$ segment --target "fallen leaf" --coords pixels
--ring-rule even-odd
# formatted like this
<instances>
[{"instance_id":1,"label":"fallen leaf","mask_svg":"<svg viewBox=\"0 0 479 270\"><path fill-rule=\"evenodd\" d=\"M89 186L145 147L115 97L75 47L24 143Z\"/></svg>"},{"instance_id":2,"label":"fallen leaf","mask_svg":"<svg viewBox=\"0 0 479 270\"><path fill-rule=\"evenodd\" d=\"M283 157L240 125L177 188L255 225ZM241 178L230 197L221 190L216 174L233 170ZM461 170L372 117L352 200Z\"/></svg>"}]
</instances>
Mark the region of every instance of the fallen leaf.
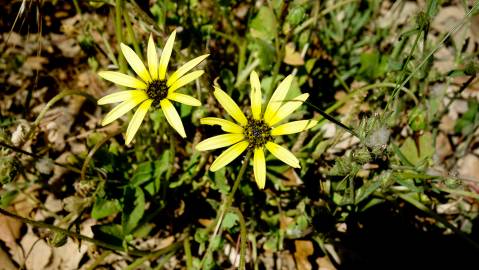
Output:
<instances>
[{"instance_id":1,"label":"fallen leaf","mask_svg":"<svg viewBox=\"0 0 479 270\"><path fill-rule=\"evenodd\" d=\"M0 240L4 242L6 247L8 247L11 255L21 253L20 247L18 245L16 241L20 236L20 230L22 226L21 222L17 220L0 214Z\"/></svg>"},{"instance_id":2,"label":"fallen leaf","mask_svg":"<svg viewBox=\"0 0 479 270\"><path fill-rule=\"evenodd\" d=\"M28 231L22 239L20 243L26 255L26 259L22 258L17 258L17 262L21 263L25 262L26 269L33 270L44 270L51 258L52 254L52 249L45 241L34 234L32 229L33 228L29 227Z\"/></svg>"},{"instance_id":3,"label":"fallen leaf","mask_svg":"<svg viewBox=\"0 0 479 270\"><path fill-rule=\"evenodd\" d=\"M285 56L283 61L287 64L291 65L298 66L304 65L304 60L300 53L296 51L293 43L288 43L285 48Z\"/></svg>"},{"instance_id":4,"label":"fallen leaf","mask_svg":"<svg viewBox=\"0 0 479 270\"><path fill-rule=\"evenodd\" d=\"M443 132L439 133L436 139L436 154L439 159L439 161L443 161L446 157L452 154L452 148L448 138Z\"/></svg>"},{"instance_id":5,"label":"fallen leaf","mask_svg":"<svg viewBox=\"0 0 479 270\"><path fill-rule=\"evenodd\" d=\"M30 71L34 71L43 69L43 65L48 63L48 59L46 57L38 56L29 56L25 62L24 61L23 66L22 68L27 70Z\"/></svg>"},{"instance_id":6,"label":"fallen leaf","mask_svg":"<svg viewBox=\"0 0 479 270\"><path fill-rule=\"evenodd\" d=\"M1 248L0 249L0 261L1 263L0 270L16 270L18 269L13 263L9 255Z\"/></svg>"},{"instance_id":7,"label":"fallen leaf","mask_svg":"<svg viewBox=\"0 0 479 270\"><path fill-rule=\"evenodd\" d=\"M295 251L294 256L296 261L296 265L298 270L311 270L312 266L308 259L308 256L311 256L314 252L314 248L312 242L307 240L296 240L295 243Z\"/></svg>"},{"instance_id":8,"label":"fallen leaf","mask_svg":"<svg viewBox=\"0 0 479 270\"><path fill-rule=\"evenodd\" d=\"M318 270L336 270L335 266L332 263L329 258L330 257L324 256L326 257L319 257L316 259L316 263L319 265Z\"/></svg>"},{"instance_id":9,"label":"fallen leaf","mask_svg":"<svg viewBox=\"0 0 479 270\"><path fill-rule=\"evenodd\" d=\"M461 177L465 177L474 179L478 181L479 181L479 158L472 154L468 154L463 158L458 161L458 171Z\"/></svg>"}]
</instances>

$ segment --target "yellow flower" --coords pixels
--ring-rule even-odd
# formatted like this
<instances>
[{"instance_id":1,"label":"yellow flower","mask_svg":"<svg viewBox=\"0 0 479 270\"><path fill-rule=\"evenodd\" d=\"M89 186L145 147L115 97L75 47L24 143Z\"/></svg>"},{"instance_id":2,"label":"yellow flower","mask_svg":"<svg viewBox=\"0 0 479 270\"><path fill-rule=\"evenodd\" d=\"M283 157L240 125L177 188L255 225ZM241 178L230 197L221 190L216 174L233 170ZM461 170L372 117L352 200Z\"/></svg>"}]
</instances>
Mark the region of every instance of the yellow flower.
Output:
<instances>
[{"instance_id":1,"label":"yellow flower","mask_svg":"<svg viewBox=\"0 0 479 270\"><path fill-rule=\"evenodd\" d=\"M215 136L202 141L196 145L196 150L203 151L231 146L217 157L209 169L212 171L217 171L231 162L246 150L253 151L253 166L255 179L259 188L263 189L265 185L266 175L266 166L264 150L265 148L277 158L289 165L295 168L301 168L298 159L287 149L273 142L275 136L297 133L311 128L317 124L317 120L303 120L277 125L281 121L287 117L303 103L308 98L309 94L302 94L290 101L283 103L293 79L292 75L287 76L278 86L271 98L262 116L262 108L261 85L257 74L253 71L250 75L251 89L251 116L245 116L237 104L223 91L219 88L215 86L214 95L218 101L226 111L238 124L224 119L212 117L207 117L200 120L200 124L213 125L219 125L227 134Z\"/></svg>"},{"instance_id":2,"label":"yellow flower","mask_svg":"<svg viewBox=\"0 0 479 270\"><path fill-rule=\"evenodd\" d=\"M147 69L138 55L129 47L122 43L121 48L123 54L128 63L140 79L118 72L112 71L103 71L99 72L99 76L109 81L135 90L120 91L106 96L98 100L98 105L121 102L106 115L102 122L103 126L109 124L137 106L139 106L131 120L127 129L126 136L126 144L129 144L132 140L150 107L161 108L169 124L184 138L186 134L180 117L170 100L193 106L201 106L200 101L188 95L176 92L180 88L201 76L205 71L199 70L186 74L189 71L196 66L206 58L208 54L200 56L186 63L170 76L166 74L169 60L171 55L176 34L175 30L169 37L158 61L156 48L152 36L150 35L147 51L147 55L148 69Z\"/></svg>"}]
</instances>

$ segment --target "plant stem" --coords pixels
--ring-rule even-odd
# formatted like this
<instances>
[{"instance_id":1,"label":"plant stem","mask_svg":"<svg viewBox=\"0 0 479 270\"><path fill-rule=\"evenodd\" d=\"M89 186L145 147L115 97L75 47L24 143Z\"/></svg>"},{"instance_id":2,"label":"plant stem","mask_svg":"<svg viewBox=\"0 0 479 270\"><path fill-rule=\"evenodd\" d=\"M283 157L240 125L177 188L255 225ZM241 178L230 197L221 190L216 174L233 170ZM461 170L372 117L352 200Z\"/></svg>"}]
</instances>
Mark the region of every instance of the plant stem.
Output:
<instances>
[{"instance_id":1,"label":"plant stem","mask_svg":"<svg viewBox=\"0 0 479 270\"><path fill-rule=\"evenodd\" d=\"M209 243L204 256L203 257L200 264L200 269L202 268L205 260L212 251L211 251L213 239L215 238L218 232L222 222L225 212L230 209L237 189L238 189L240 182L245 172L250 160L252 152L248 151L238 174L233 185L232 189L228 195L224 203L222 204L220 212L217 216L215 221L210 228L215 224L216 224L214 232L210 238Z\"/></svg>"},{"instance_id":2,"label":"plant stem","mask_svg":"<svg viewBox=\"0 0 479 270\"><path fill-rule=\"evenodd\" d=\"M101 247L121 252L124 252L130 255L141 256L147 255L151 253L146 251L134 250L126 250L121 246L119 246L101 241L75 232L60 228L56 226L39 221L36 221L25 218L12 213L0 207L0 214L19 220L24 223L26 223L36 227L49 229L55 232L66 234L70 237L75 237L75 238L89 242ZM168 249L169 248L162 249L155 252L156 253Z\"/></svg>"},{"instance_id":3,"label":"plant stem","mask_svg":"<svg viewBox=\"0 0 479 270\"><path fill-rule=\"evenodd\" d=\"M85 181L85 175L89 164L95 153L99 150L101 146L111 139L113 137L121 133L123 128L119 128L119 129L109 134L104 138L95 144L95 145L89 152L82 166L80 179Z\"/></svg>"},{"instance_id":4,"label":"plant stem","mask_svg":"<svg viewBox=\"0 0 479 270\"><path fill-rule=\"evenodd\" d=\"M131 264L127 267L123 269L126 270L130 270L139 269L139 266L145 262L146 261L153 260L163 255L168 253L172 253L178 249L179 248L180 248L183 241L180 240L172 244L167 247L151 253L149 253L140 258L136 260Z\"/></svg>"},{"instance_id":5,"label":"plant stem","mask_svg":"<svg viewBox=\"0 0 479 270\"><path fill-rule=\"evenodd\" d=\"M193 268L192 256L191 252L191 248L189 240L189 239L188 235L183 241L183 245L186 259L186 269L188 270L192 270Z\"/></svg>"},{"instance_id":6,"label":"plant stem","mask_svg":"<svg viewBox=\"0 0 479 270\"><path fill-rule=\"evenodd\" d=\"M239 217L240 229L240 261L239 268L240 270L244 270L245 268L245 256L247 235L246 226L245 220L243 215L239 209L237 208L231 208L230 211L234 212Z\"/></svg>"},{"instance_id":7,"label":"plant stem","mask_svg":"<svg viewBox=\"0 0 479 270\"><path fill-rule=\"evenodd\" d=\"M51 99L42 110L35 120L25 138L20 146L21 147L24 143L30 139L33 133L40 123L40 122L43 118L50 107L52 106L57 102L67 96L72 95L78 95L86 97L86 98L92 100L90 101L96 102L96 99L92 96L84 92L76 90L67 90L61 92Z\"/></svg>"},{"instance_id":8,"label":"plant stem","mask_svg":"<svg viewBox=\"0 0 479 270\"><path fill-rule=\"evenodd\" d=\"M134 48L136 54L142 58L142 53L140 47L136 38L133 30L132 27L127 10L125 9L123 13L126 26L126 28L129 38L130 38Z\"/></svg>"},{"instance_id":9,"label":"plant stem","mask_svg":"<svg viewBox=\"0 0 479 270\"><path fill-rule=\"evenodd\" d=\"M74 7L75 9L77 14L81 15L82 13L81 9L79 5L78 0L73 0Z\"/></svg>"},{"instance_id":10,"label":"plant stem","mask_svg":"<svg viewBox=\"0 0 479 270\"><path fill-rule=\"evenodd\" d=\"M124 57L122 53L119 52L121 52L120 45L123 41L122 24L122 16L123 4L123 0L116 0L115 5L115 29L118 46L118 60L120 72L125 73L127 70L126 62Z\"/></svg>"},{"instance_id":11,"label":"plant stem","mask_svg":"<svg viewBox=\"0 0 479 270\"><path fill-rule=\"evenodd\" d=\"M19 148L0 141L0 146L3 147L10 149L13 151L26 155L33 157L35 159L41 159L42 157L24 150ZM77 173L80 173L80 170L67 164L60 163L52 160L52 163L55 165L63 167Z\"/></svg>"},{"instance_id":12,"label":"plant stem","mask_svg":"<svg viewBox=\"0 0 479 270\"><path fill-rule=\"evenodd\" d=\"M101 255L96 258L95 259L91 265L86 269L88 270L92 270L97 269L97 266L99 266L105 258L111 254L111 251L106 251L101 254Z\"/></svg>"},{"instance_id":13,"label":"plant stem","mask_svg":"<svg viewBox=\"0 0 479 270\"><path fill-rule=\"evenodd\" d=\"M399 89L405 86L414 75L427 63L428 59L434 55L444 44L446 40L448 40L450 36L454 34L468 22L472 14L479 6L479 1L477 1L472 8L468 11L463 19L458 23L451 28L451 29L438 43L424 58L410 73L404 80L401 84L399 84L393 92L391 100L395 98L397 94Z\"/></svg>"}]
</instances>

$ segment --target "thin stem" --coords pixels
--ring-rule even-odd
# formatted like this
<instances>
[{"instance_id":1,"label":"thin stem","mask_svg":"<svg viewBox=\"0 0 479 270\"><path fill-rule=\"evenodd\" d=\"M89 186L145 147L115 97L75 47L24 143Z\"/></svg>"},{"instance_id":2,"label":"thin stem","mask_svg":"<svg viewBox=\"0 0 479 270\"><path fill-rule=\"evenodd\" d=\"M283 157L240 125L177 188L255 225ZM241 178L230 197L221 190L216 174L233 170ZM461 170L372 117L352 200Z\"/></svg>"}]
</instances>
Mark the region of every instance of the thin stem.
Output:
<instances>
[{"instance_id":1,"label":"thin stem","mask_svg":"<svg viewBox=\"0 0 479 270\"><path fill-rule=\"evenodd\" d=\"M42 157L24 150L19 148L0 141L0 146L10 149L13 151L26 155L30 156L36 159L41 159ZM63 167L68 169L74 172L79 173L80 173L80 170L67 164L60 163L52 160L52 163L55 165Z\"/></svg>"},{"instance_id":2,"label":"thin stem","mask_svg":"<svg viewBox=\"0 0 479 270\"><path fill-rule=\"evenodd\" d=\"M122 129L120 127L119 129L109 134L103 139L98 142L89 152L82 166L81 173L81 180L83 180L85 179L85 175L89 164L95 153L99 150L101 146L111 139L113 137L121 133L122 131Z\"/></svg>"},{"instance_id":3,"label":"thin stem","mask_svg":"<svg viewBox=\"0 0 479 270\"><path fill-rule=\"evenodd\" d=\"M220 212L217 216L215 221L210 228L215 224L216 224L214 233L210 236L209 243L204 256L201 261L200 268L202 268L205 260L211 252L213 239L215 238L218 232L222 222L225 212L230 209L233 202L234 196L237 190L245 172L250 160L252 152L248 151L238 174L233 185L232 189L228 195L224 203L222 204Z\"/></svg>"},{"instance_id":4,"label":"thin stem","mask_svg":"<svg viewBox=\"0 0 479 270\"><path fill-rule=\"evenodd\" d=\"M251 72L258 66L260 62L259 59L255 59L254 61L243 69L238 76L235 85L236 88L240 87L247 79Z\"/></svg>"},{"instance_id":5,"label":"thin stem","mask_svg":"<svg viewBox=\"0 0 479 270\"><path fill-rule=\"evenodd\" d=\"M466 22L469 22L469 19L471 15L479 6L479 1L477 1L474 5L468 12L464 18L457 24L453 27L451 29L439 42L414 69L408 76L399 86L399 83L396 89L395 89L393 93L392 98L395 98L399 89L405 86L414 75L427 63L428 59L434 55L444 44L447 39L465 25Z\"/></svg>"},{"instance_id":6,"label":"thin stem","mask_svg":"<svg viewBox=\"0 0 479 270\"><path fill-rule=\"evenodd\" d=\"M325 15L342 6L354 2L359 1L357 0L347 0L345 1L336 3L325 9L319 14L305 21L299 26L295 29L293 33L296 35L303 31L304 29L308 27L312 24L316 23L319 18Z\"/></svg>"},{"instance_id":7,"label":"thin stem","mask_svg":"<svg viewBox=\"0 0 479 270\"><path fill-rule=\"evenodd\" d=\"M232 211L239 217L240 229L240 261L239 268L240 270L244 270L245 268L246 243L247 237L246 225L244 217L240 210L237 208L230 208L230 211Z\"/></svg>"},{"instance_id":8,"label":"thin stem","mask_svg":"<svg viewBox=\"0 0 479 270\"><path fill-rule=\"evenodd\" d=\"M97 269L97 266L99 266L105 258L111 254L113 252L109 251L106 251L101 254L101 255L96 258L95 259L91 265L86 269L88 270L92 270Z\"/></svg>"},{"instance_id":9,"label":"thin stem","mask_svg":"<svg viewBox=\"0 0 479 270\"><path fill-rule=\"evenodd\" d=\"M55 232L66 234L70 237L74 237L81 240L89 242L101 247L121 252L124 252L130 255L141 256L145 255L150 254L149 252L137 250L125 250L123 247L108 243L80 234L76 232L60 228L56 226L39 221L36 221L25 218L12 213L0 207L0 214L19 220L24 223L26 223L36 227L49 229ZM165 248L155 252L162 251L169 248Z\"/></svg>"},{"instance_id":10,"label":"thin stem","mask_svg":"<svg viewBox=\"0 0 479 270\"><path fill-rule=\"evenodd\" d=\"M192 270L193 268L192 256L191 252L191 248L189 240L189 237L185 237L185 238L183 241L183 246L185 254L186 260L186 269L188 270Z\"/></svg>"},{"instance_id":11,"label":"thin stem","mask_svg":"<svg viewBox=\"0 0 479 270\"><path fill-rule=\"evenodd\" d=\"M121 52L120 45L123 42L122 21L123 0L116 0L115 5L115 29L118 46L118 52ZM118 56L119 69L123 73L127 71L127 68L125 59L122 53L119 53Z\"/></svg>"},{"instance_id":12,"label":"thin stem","mask_svg":"<svg viewBox=\"0 0 479 270\"><path fill-rule=\"evenodd\" d=\"M354 136L360 138L360 137L352 128L345 125L331 116L329 114L313 104L307 101L306 101L303 103L311 107L317 111L322 117L332 122L350 133Z\"/></svg>"},{"instance_id":13,"label":"thin stem","mask_svg":"<svg viewBox=\"0 0 479 270\"><path fill-rule=\"evenodd\" d=\"M42 110L35 120L26 136L21 145L30 139L36 129L40 123L40 122L44 117L49 108L55 104L57 102L67 96L72 95L78 95L83 96L92 101L95 102L95 98L88 94L84 92L76 90L66 90L68 91L63 91L58 94L50 100Z\"/></svg>"},{"instance_id":14,"label":"thin stem","mask_svg":"<svg viewBox=\"0 0 479 270\"><path fill-rule=\"evenodd\" d=\"M123 269L126 270L131 270L138 269L140 265L144 263L146 261L153 260L163 255L168 253L172 253L181 247L181 245L183 241L178 241L169 246L160 250L144 255L143 257L139 258L127 267Z\"/></svg>"},{"instance_id":15,"label":"thin stem","mask_svg":"<svg viewBox=\"0 0 479 270\"><path fill-rule=\"evenodd\" d=\"M142 58L142 52L139 45L134 33L129 17L129 15L126 9L125 9L123 13L126 26L127 33L133 44L134 49L137 55L141 57L139 58Z\"/></svg>"},{"instance_id":16,"label":"thin stem","mask_svg":"<svg viewBox=\"0 0 479 270\"><path fill-rule=\"evenodd\" d=\"M79 5L78 0L73 0L74 7L77 14L81 15L82 13L81 9Z\"/></svg>"}]
</instances>

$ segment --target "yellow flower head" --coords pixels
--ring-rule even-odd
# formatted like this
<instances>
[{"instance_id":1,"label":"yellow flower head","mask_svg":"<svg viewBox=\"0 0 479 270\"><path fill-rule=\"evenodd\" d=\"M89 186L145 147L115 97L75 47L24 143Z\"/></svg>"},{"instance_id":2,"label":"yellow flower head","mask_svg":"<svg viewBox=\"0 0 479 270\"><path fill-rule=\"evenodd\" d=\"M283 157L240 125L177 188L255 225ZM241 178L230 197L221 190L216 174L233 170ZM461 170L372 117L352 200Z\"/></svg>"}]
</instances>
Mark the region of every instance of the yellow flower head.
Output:
<instances>
[{"instance_id":1,"label":"yellow flower head","mask_svg":"<svg viewBox=\"0 0 479 270\"><path fill-rule=\"evenodd\" d=\"M265 148L277 158L296 169L300 167L298 159L287 149L273 142L275 136L297 133L311 128L317 124L317 120L305 120L295 121L280 125L276 125L281 121L287 117L303 103L308 98L309 94L302 94L292 100L283 103L293 79L292 75L287 76L277 87L270 100L263 115L262 114L262 108L261 85L257 74L253 71L250 75L251 89L251 116L245 116L237 104L223 91L219 88L215 86L214 95L218 101L230 116L231 115L239 124L227 120L211 117L203 118L200 120L201 124L214 125L218 125L229 134L220 135L209 138L197 144L196 149L200 151L205 151L230 146L213 163L210 168L211 171L217 171L231 162L246 150L253 151L254 157L253 163L255 179L259 188L263 189L265 185L266 175L266 167L264 149Z\"/></svg>"},{"instance_id":2,"label":"yellow flower head","mask_svg":"<svg viewBox=\"0 0 479 270\"><path fill-rule=\"evenodd\" d=\"M103 71L99 72L99 76L114 83L127 87L132 88L137 90L120 91L106 96L97 101L99 105L122 102L109 112L102 121L103 126L109 124L137 106L139 106L129 124L126 134L126 145L131 142L146 114L150 107L161 108L168 122L182 137L187 137L180 117L170 100L193 106L197 106L201 105L200 101L190 96L175 91L201 76L205 71L199 70L186 74L189 71L196 66L206 58L208 54L196 58L186 63L170 76L166 74L169 60L171 55L176 34L175 30L169 37L158 61L156 48L152 36L150 35L147 51L148 70L138 55L129 47L122 43L121 46L122 53L130 66L140 78L140 79L118 72L110 71Z\"/></svg>"}]
</instances>

